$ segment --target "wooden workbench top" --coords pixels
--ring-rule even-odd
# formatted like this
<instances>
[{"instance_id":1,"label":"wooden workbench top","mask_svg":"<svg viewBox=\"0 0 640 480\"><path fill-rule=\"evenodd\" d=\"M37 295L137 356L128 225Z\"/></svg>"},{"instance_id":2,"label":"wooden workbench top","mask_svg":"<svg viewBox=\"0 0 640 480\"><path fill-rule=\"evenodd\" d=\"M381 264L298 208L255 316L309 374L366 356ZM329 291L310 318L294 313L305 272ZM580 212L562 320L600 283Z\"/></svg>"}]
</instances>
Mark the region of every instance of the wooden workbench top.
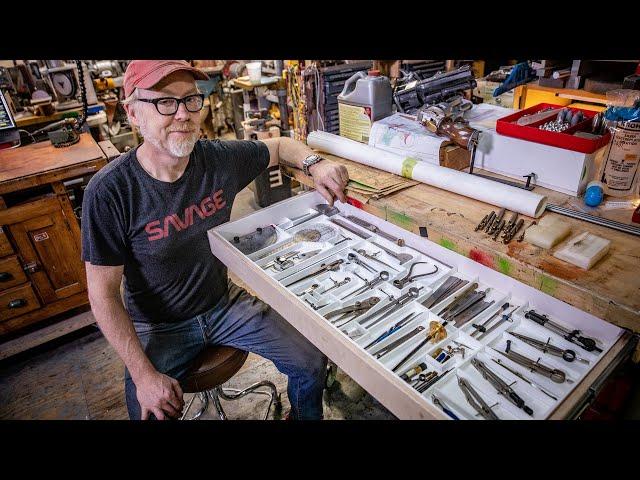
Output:
<instances>
[{"instance_id":1,"label":"wooden workbench top","mask_svg":"<svg viewBox=\"0 0 640 480\"><path fill-rule=\"evenodd\" d=\"M611 240L611 248L607 255L588 271L553 257L552 253L558 246L551 250L545 250L525 242L512 241L507 245L493 241L486 233L473 231L483 217L492 210L499 211L498 207L424 184L419 184L377 200L371 199L365 204L355 201L355 206L417 234L421 225L426 227L429 239L441 245L555 297L611 323L640 332L640 237L568 217L561 216L563 221L572 227L571 238L579 233L586 231ZM345 165L352 176L375 175L379 170L324 153L323 155ZM537 186L535 192L548 196L550 203L562 205L571 197ZM303 184L313 186L313 182L299 170L288 169ZM527 228L533 219L523 216ZM559 215L547 211L544 215Z\"/></svg>"},{"instance_id":2,"label":"wooden workbench top","mask_svg":"<svg viewBox=\"0 0 640 480\"><path fill-rule=\"evenodd\" d=\"M13 149L0 150L0 194L45 183L53 179L60 180L65 177L65 172L72 174L83 170L96 171L106 163L106 155L90 134L82 133L79 142L69 147L55 148L49 141L45 141Z\"/></svg>"}]
</instances>

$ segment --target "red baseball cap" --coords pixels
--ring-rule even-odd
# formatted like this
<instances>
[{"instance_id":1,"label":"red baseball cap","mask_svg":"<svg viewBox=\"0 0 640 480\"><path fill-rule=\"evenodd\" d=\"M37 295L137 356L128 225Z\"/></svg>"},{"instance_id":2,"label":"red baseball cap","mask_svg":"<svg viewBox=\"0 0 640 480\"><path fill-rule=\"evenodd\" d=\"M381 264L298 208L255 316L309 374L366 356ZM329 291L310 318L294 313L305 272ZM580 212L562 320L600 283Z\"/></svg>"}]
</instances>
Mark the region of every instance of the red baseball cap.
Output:
<instances>
[{"instance_id":1,"label":"red baseball cap","mask_svg":"<svg viewBox=\"0 0 640 480\"><path fill-rule=\"evenodd\" d=\"M202 71L193 67L187 62L183 60L133 60L128 65L124 75L123 83L125 98L128 98L133 92L135 88L150 89L168 75L174 72L182 70L192 73L196 80L207 80L210 78Z\"/></svg>"}]
</instances>

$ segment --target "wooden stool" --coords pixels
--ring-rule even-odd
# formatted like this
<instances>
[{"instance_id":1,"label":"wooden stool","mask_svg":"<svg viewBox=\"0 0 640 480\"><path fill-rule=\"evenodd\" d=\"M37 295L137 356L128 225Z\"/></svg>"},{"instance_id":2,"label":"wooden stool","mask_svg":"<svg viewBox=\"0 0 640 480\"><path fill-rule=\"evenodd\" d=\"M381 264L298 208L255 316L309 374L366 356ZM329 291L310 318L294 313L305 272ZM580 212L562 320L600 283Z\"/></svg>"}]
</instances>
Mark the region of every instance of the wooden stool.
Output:
<instances>
[{"instance_id":1,"label":"wooden stool","mask_svg":"<svg viewBox=\"0 0 640 480\"><path fill-rule=\"evenodd\" d=\"M196 393L189 402L181 418L184 420L196 396L199 396L202 402L202 407L190 420L196 419L202 415L207 408L210 398L213 402L216 411L221 420L227 420L226 415L220 403L220 397L226 400L237 400L250 393L266 395L270 396L271 400L264 418L266 421L272 404L275 404L275 411L278 412L281 408L281 400L274 384L268 381L258 382L243 390L231 389L224 389L220 386L230 379L245 363L248 353L244 351L228 346L212 346L207 348L194 360L193 365L182 382L182 388L184 393ZM256 390L261 387L266 387L271 391Z\"/></svg>"}]
</instances>

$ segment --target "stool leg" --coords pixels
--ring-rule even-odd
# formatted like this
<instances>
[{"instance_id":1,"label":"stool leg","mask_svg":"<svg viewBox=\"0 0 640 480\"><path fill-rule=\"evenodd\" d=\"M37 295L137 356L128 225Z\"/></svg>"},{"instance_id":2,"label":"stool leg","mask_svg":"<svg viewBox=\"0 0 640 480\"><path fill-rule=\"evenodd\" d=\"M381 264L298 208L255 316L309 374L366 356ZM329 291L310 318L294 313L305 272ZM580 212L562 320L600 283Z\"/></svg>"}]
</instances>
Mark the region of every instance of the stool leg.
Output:
<instances>
[{"instance_id":1,"label":"stool leg","mask_svg":"<svg viewBox=\"0 0 640 480\"><path fill-rule=\"evenodd\" d=\"M220 387L216 387L213 389L208 391L218 415L221 420L227 420L227 416L223 409L218 395L221 393Z\"/></svg>"},{"instance_id":2,"label":"stool leg","mask_svg":"<svg viewBox=\"0 0 640 480\"><path fill-rule=\"evenodd\" d=\"M267 395L271 397L271 400L264 418L265 421L268 417L271 406L275 404L276 409L281 408L281 402L280 397L274 384L269 381L260 381L242 390L232 389L229 388L225 389L218 387L217 388L219 396L226 400L236 400L241 398L250 393L256 394ZM271 391L269 392L255 390L261 387L266 387ZM230 394L226 392L234 392Z\"/></svg>"},{"instance_id":3,"label":"stool leg","mask_svg":"<svg viewBox=\"0 0 640 480\"><path fill-rule=\"evenodd\" d=\"M208 398L205 392L200 392L196 395L193 395L180 419L180 420L184 420L196 397L199 396L202 404L201 409L192 417L186 420L195 420L201 416L206 410L208 406Z\"/></svg>"}]
</instances>

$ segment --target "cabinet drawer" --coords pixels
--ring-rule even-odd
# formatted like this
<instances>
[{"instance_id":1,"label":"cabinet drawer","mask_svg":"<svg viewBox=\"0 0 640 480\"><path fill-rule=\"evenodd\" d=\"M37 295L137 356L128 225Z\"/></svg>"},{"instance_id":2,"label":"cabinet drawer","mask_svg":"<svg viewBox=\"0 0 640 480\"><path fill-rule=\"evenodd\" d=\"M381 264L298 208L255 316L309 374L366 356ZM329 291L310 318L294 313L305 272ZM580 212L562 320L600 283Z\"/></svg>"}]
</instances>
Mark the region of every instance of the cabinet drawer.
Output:
<instances>
[{"instance_id":1,"label":"cabinet drawer","mask_svg":"<svg viewBox=\"0 0 640 480\"><path fill-rule=\"evenodd\" d=\"M2 227L0 227L0 257L2 257L13 254L15 252L14 251Z\"/></svg>"},{"instance_id":2,"label":"cabinet drawer","mask_svg":"<svg viewBox=\"0 0 640 480\"><path fill-rule=\"evenodd\" d=\"M324 201L315 191L284 201L240 219L209 230L208 235L212 252L233 272L313 344L400 419L450 419L433 400L433 394L461 419L482 419L467 399L464 390L467 384L489 405L500 419L548 419L576 409L585 392L620 359L620 352L631 343L622 329L457 253L349 205L338 204L340 219L351 227L350 231L342 230L323 215L296 225L296 220ZM447 317L445 310L465 288L486 293L487 309L472 317L465 310L453 320ZM363 317L342 322L329 321L324 315L373 296L380 299ZM579 335L597 340L598 351L585 349L548 328L535 322L537 312L569 331L580 330ZM483 365L511 386L534 414L508 401L479 371ZM286 272L263 268L276 258L284 259L289 249L305 250L321 250L310 258L304 257ZM576 354L583 361L570 362L537 349L524 341L523 336L545 342ZM563 372L552 378L533 372L513 361L508 350ZM424 374L437 375L439 379L419 391L400 376L420 365ZM404 248L347 221L345 215L353 215L404 241ZM428 298L452 276L468 282L464 288L431 303ZM390 272L388 279L362 294L346 296L364 283L358 276L370 281L378 276L377 270ZM262 250L245 255L236 247L237 237L252 233L251 243L266 245ZM359 258L375 268L372 274L351 260L357 250L363 250L388 264L392 269L380 265L372 259ZM438 273L408 282L392 283L407 277L412 264L419 261L430 264L416 267L412 274L422 273L438 265ZM321 295L296 295L315 284L327 290L348 275L352 282ZM337 270L294 283L300 278L340 258ZM395 300L408 292L411 287L419 288L415 296L397 309L383 310ZM309 231L328 236L332 228L339 232L329 241L308 242ZM403 264L380 249L380 244L393 253L411 255ZM276 225L276 240L261 238L267 225ZM481 338L474 332L485 322L494 328ZM411 318L383 340L373 343L383 334L407 318ZM466 355L451 353L449 358L440 354L463 345ZM306 241L296 243L295 231L306 228ZM441 332L425 343L430 332ZM377 357L386 348L390 353ZM525 383L522 376L536 385Z\"/></svg>"},{"instance_id":3,"label":"cabinet drawer","mask_svg":"<svg viewBox=\"0 0 640 480\"><path fill-rule=\"evenodd\" d=\"M39 308L40 304L31 285L27 284L0 293L0 321L4 321L21 315Z\"/></svg>"},{"instance_id":4,"label":"cabinet drawer","mask_svg":"<svg viewBox=\"0 0 640 480\"><path fill-rule=\"evenodd\" d=\"M27 278L16 255L4 258L0 258L0 292L20 284L27 282Z\"/></svg>"}]
</instances>

